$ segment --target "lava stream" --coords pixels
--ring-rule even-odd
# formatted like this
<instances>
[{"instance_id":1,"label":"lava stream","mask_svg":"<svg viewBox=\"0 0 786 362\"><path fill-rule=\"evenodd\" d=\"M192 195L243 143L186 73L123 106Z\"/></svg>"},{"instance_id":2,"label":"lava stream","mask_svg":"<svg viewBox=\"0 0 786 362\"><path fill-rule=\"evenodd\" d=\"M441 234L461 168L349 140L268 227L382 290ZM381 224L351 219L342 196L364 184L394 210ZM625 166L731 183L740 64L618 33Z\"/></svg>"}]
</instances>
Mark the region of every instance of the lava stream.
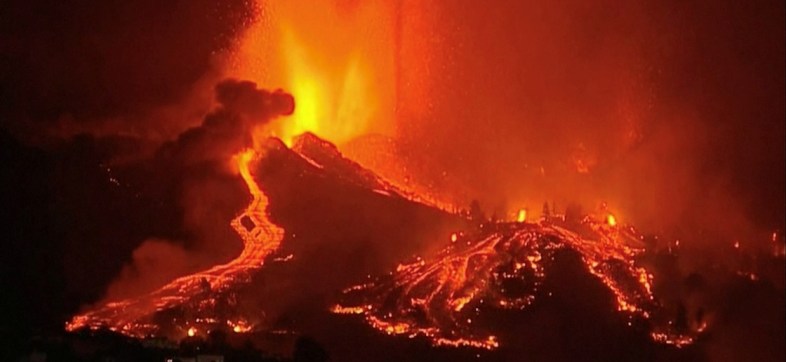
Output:
<instances>
[{"instance_id":1,"label":"lava stream","mask_svg":"<svg viewBox=\"0 0 786 362\"><path fill-rule=\"evenodd\" d=\"M278 248L283 238L284 230L270 221L266 213L268 198L256 183L250 170L250 165L258 154L252 149L246 149L233 157L253 199L245 210L231 221L231 225L243 241L243 250L238 257L225 264L215 266L207 270L178 278L157 290L139 297L103 304L83 314L74 316L72 320L66 323L66 330L71 331L84 327L97 328L104 327L131 336L140 337L157 333L160 327L151 320L156 313L196 301L201 306L199 298L210 299L248 278L248 272L262 266L266 257ZM235 325L234 331L247 329L236 327L241 321L225 321L230 325ZM182 321L184 325L195 324L200 321ZM194 328L184 328L190 331Z\"/></svg>"},{"instance_id":2,"label":"lava stream","mask_svg":"<svg viewBox=\"0 0 786 362\"><path fill-rule=\"evenodd\" d=\"M652 275L635 263L636 257L645 251L634 229L608 225L588 217L578 225L573 225L580 233L568 230L568 225L559 218L535 223L520 222L488 224L477 232L452 236L449 243L436 257L428 259L418 258L413 262L400 265L391 273L364 284L347 288L344 292L344 302L333 307L332 312L342 314L360 314L374 328L389 335L425 336L435 345L472 347L494 349L501 345L491 326L481 327L487 311L494 309L525 309L537 299L552 294L543 288L547 277L555 265L556 251L565 250L577 253L587 272L599 279L615 298L617 310L629 316L655 321L651 315L660 311L651 289ZM690 330L687 334L656 327L652 340L680 347L693 341Z\"/></svg>"}]
</instances>

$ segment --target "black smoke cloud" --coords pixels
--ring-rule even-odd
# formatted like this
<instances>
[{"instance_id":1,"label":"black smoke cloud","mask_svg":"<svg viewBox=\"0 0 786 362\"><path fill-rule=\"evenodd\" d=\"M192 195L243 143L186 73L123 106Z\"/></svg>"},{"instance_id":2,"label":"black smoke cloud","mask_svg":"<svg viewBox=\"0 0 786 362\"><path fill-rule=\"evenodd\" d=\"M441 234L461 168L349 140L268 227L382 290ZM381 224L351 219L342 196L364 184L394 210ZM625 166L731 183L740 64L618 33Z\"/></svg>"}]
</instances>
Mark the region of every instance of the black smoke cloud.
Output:
<instances>
[{"instance_id":1,"label":"black smoke cloud","mask_svg":"<svg viewBox=\"0 0 786 362\"><path fill-rule=\"evenodd\" d=\"M133 167L131 173L144 175L150 193L158 200L168 200L171 205L176 205L180 212L177 218L185 236L179 241L156 240L154 234L135 250L131 262L125 266L120 277L110 285L108 299L153 289L172 279L163 276L178 276L229 260L238 254L240 245L234 232L228 223L245 205L251 199L231 164L233 156L245 148L253 146L253 132L278 117L291 114L295 106L293 96L280 90L270 91L259 89L254 82L226 79L215 86L217 108L206 116L202 124L184 131L176 140L163 144L152 160L146 160ZM186 249L180 249L178 245L185 245ZM154 259L155 251L161 251ZM167 235L173 239L177 235Z\"/></svg>"},{"instance_id":2,"label":"black smoke cloud","mask_svg":"<svg viewBox=\"0 0 786 362\"><path fill-rule=\"evenodd\" d=\"M255 3L242 0L217 3L209 1L119 1L59 3L11 0L0 4L0 143L4 168L0 174L0 195L4 201L2 234L2 285L7 288L2 303L4 315L0 320L0 338L21 347L27 335L45 330L56 331L80 306L106 297L106 286L119 275L130 289L122 292L123 285L114 285L109 297L120 297L150 289L163 281L147 278L163 266L171 267L168 276L180 274L235 256L241 244L226 222L249 201L245 186L228 166L230 153L250 144L246 130L266 123L275 115L291 112L291 96L257 89L253 82L221 81L223 69L239 36L258 15ZM163 250L164 259L149 256Z\"/></svg>"},{"instance_id":3,"label":"black smoke cloud","mask_svg":"<svg viewBox=\"0 0 786 362\"><path fill-rule=\"evenodd\" d=\"M160 151L163 154L179 158L181 163L190 163L211 160L222 162L228 160L231 155L236 153L244 147L250 147L254 130L266 124L276 117L292 114L295 106L294 99L291 95L280 90L272 91L257 88L254 82L229 79L221 82L215 86L216 100L219 104L218 108L207 115L201 125L184 131L175 141L165 144Z\"/></svg>"},{"instance_id":4,"label":"black smoke cloud","mask_svg":"<svg viewBox=\"0 0 786 362\"><path fill-rule=\"evenodd\" d=\"M43 147L26 145L4 130L0 133L3 149L2 196L6 203L4 208L3 247L3 285L11 286L3 305L9 312L0 322L0 333L11 338L20 338L41 328L56 330L81 306L103 300L122 298L152 290L175 277L230 260L238 254L242 244L228 222L251 201L246 186L232 167L232 155L252 144L251 132L276 118L294 112L294 99L286 92L261 90L253 82L230 80L220 81L214 88L217 107L205 116L202 124L185 130L176 138L159 146L154 152L118 161L117 155L136 151L145 140L126 138L121 143L116 136L77 135Z\"/></svg>"}]
</instances>

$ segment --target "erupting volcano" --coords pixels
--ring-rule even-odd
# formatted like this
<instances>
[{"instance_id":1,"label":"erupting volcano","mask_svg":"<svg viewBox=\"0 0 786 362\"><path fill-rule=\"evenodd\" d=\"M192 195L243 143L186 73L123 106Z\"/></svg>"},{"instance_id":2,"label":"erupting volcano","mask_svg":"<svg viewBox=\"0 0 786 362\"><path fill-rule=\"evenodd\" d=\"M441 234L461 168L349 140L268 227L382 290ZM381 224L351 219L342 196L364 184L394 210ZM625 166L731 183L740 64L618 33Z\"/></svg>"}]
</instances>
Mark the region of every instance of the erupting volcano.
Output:
<instances>
[{"instance_id":1,"label":"erupting volcano","mask_svg":"<svg viewBox=\"0 0 786 362\"><path fill-rule=\"evenodd\" d=\"M616 299L617 310L630 315L630 326L637 318L659 322L653 327L652 336L655 341L681 347L692 342L690 327L679 331L667 327L673 323L659 310L651 285L652 274L635 262L644 251L644 239L632 226L618 226L609 213L598 221L586 215L579 220L566 219L565 215L549 215L538 222L528 223L520 218L515 222L475 220L476 227L452 234L448 246L427 261L419 257L415 262L399 265L389 276L345 289L345 298L357 301L356 305L335 305L330 309L335 313L363 314L370 325L388 334L421 335L432 339L434 344L442 346L466 346L487 349L498 348L501 342L493 334L493 325L483 325L483 312L494 308L523 310L537 299L553 295L543 286L552 269L561 267L554 262L561 252L577 253L588 272L598 278ZM243 295L238 285L250 282L251 277L278 250L284 237L284 229L270 221L268 214L268 198L252 172L258 158L270 153L289 152L302 164L300 173L310 170L392 200L398 198L417 204L419 198L397 188L338 153L334 145L308 134L298 138L292 152L270 140L265 151L245 150L233 156L239 175L247 186L253 201L230 223L245 246L240 255L228 263L194 274L182 277L149 294L136 298L108 303L73 318L66 328L71 331L86 327L108 329L136 337L154 335L193 336L201 331L222 328L238 333L267 328L252 322L256 317L232 310ZM455 214L469 226L477 215ZM283 261L299 257L290 253Z\"/></svg>"},{"instance_id":2,"label":"erupting volcano","mask_svg":"<svg viewBox=\"0 0 786 362\"><path fill-rule=\"evenodd\" d=\"M54 6L35 0L4 6L0 16L0 140L4 206L2 282L10 297L0 322L0 338L12 346L9 359L124 360L203 358L276 361L523 360L783 360L786 334L784 208L784 4L662 1L545 3L530 1L471 2L254 0L215 4L205 1Z\"/></svg>"}]
</instances>

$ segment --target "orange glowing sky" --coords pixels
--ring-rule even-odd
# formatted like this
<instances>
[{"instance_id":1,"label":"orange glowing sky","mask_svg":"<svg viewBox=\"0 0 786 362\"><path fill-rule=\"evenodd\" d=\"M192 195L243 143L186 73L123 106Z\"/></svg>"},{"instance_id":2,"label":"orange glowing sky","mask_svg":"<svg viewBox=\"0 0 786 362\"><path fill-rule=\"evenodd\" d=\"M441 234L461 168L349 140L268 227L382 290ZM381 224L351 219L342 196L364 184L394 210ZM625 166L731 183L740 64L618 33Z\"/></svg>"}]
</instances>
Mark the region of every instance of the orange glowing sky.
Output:
<instances>
[{"instance_id":1,"label":"orange glowing sky","mask_svg":"<svg viewBox=\"0 0 786 362\"><path fill-rule=\"evenodd\" d=\"M716 90L728 74L764 73L751 61L723 47L704 49L719 56L704 55L695 47L702 39L684 39L683 32L695 31L711 40L718 32L712 22L698 23L672 18L669 8L652 3L567 3L499 2L484 4L463 0L453 2L381 1L311 1L257 0L258 16L241 39L226 75L293 92L297 105L294 117L279 121L265 131L291 144L292 137L308 130L336 144L348 156L390 180L422 180L430 191L438 190L452 203L464 205L477 198L486 209L510 215L525 207L536 218L544 201L555 202L560 209L575 201L590 208L604 201L614 206L615 215L647 228L668 228L694 218L698 224L717 225L729 215L714 215L698 221L699 210L746 209L748 213L761 209L744 205L751 196L767 205L775 186L749 188L743 170L761 157L778 158L741 141L729 153L722 140L760 137L765 134L736 120L752 110L773 109L762 122L782 122L782 101L763 97L763 105ZM351 148L347 145L360 136L376 133L395 138L394 149ZM752 229L745 212L739 213L734 231ZM761 88L753 75L742 82L751 92ZM731 58L741 69L727 72L730 62L705 61ZM734 43L747 44L746 38L721 32ZM686 89L682 81L700 73L707 81L697 78ZM757 218L778 219L763 211ZM696 4L695 14L707 14ZM764 37L761 47L774 39ZM675 9L693 6L674 4Z\"/></svg>"},{"instance_id":2,"label":"orange glowing sky","mask_svg":"<svg viewBox=\"0 0 786 362\"><path fill-rule=\"evenodd\" d=\"M289 144L294 136L309 131L340 145L360 135L371 133L391 134L393 127L393 115L395 104L394 24L395 20L390 3L383 1L351 2L270 1L259 4L261 14L258 21L248 30L240 45L235 65L229 72L233 76L284 89L293 94L297 103L295 114L274 127L273 133Z\"/></svg>"}]
</instances>

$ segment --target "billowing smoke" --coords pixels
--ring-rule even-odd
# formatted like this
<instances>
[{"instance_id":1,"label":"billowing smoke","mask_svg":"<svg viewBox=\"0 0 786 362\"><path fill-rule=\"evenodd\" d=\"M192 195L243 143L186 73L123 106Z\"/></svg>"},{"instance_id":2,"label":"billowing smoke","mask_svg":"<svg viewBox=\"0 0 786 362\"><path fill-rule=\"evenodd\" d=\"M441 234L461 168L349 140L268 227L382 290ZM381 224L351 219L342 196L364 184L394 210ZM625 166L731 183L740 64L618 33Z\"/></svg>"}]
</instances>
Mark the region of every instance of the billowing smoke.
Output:
<instances>
[{"instance_id":1,"label":"billowing smoke","mask_svg":"<svg viewBox=\"0 0 786 362\"><path fill-rule=\"evenodd\" d=\"M220 106L208 115L199 127L190 128L178 136L177 140L164 145L160 151L162 154L180 159L183 163L192 163L210 161L225 161L244 147L250 147L253 134L255 129L266 124L275 117L282 115L290 115L294 110L294 98L280 90L272 92L256 88L256 84L249 81L225 80L215 86L216 98Z\"/></svg>"},{"instance_id":2,"label":"billowing smoke","mask_svg":"<svg viewBox=\"0 0 786 362\"><path fill-rule=\"evenodd\" d=\"M537 213L545 201L554 202L559 210L576 201L591 211L604 200L623 222L630 222L650 232L679 232L686 240L704 245L731 245L733 239L741 238L744 244L767 248L767 235L784 228L784 117L784 27L783 4L768 3L722 4L711 2L650 1L620 4L612 1L545 3L531 1L483 3L461 1L444 4L405 2L399 72L401 78L399 136L405 144L404 153L422 165L413 177L425 177L458 195L465 204L477 198L489 213L508 214L523 206Z\"/></svg>"},{"instance_id":3,"label":"billowing smoke","mask_svg":"<svg viewBox=\"0 0 786 362\"><path fill-rule=\"evenodd\" d=\"M179 245L171 241L156 239L146 240L133 252L131 262L123 268L119 276L108 286L105 299L110 300L120 300L141 295L149 292L156 286L162 285L194 269L194 261L188 252Z\"/></svg>"},{"instance_id":4,"label":"billowing smoke","mask_svg":"<svg viewBox=\"0 0 786 362\"><path fill-rule=\"evenodd\" d=\"M536 214L545 200L562 212L570 202L580 202L588 209L605 200L622 222L632 222L645 232L667 232L701 247L689 260L702 260L711 250L728 255L736 238L746 247L760 247L774 229L784 230L784 70L784 6L783 2L652 1L620 3L571 1L427 2L396 1L395 39L371 44L393 44L395 84L374 84L396 90L396 141L412 178L421 179L464 203L477 198L487 213L504 214L525 206ZM251 82L223 79L231 49L257 13L245 0L214 3L210 1L166 2L142 0L131 3L114 1L53 4L41 1L13 1L3 5L0 15L0 122L0 141L12 151L3 155L3 177L9 214L4 226L11 224L2 266L9 269L10 316L22 316L17 326L56 321L74 310L79 303L98 299L113 275L120 274L105 298L121 298L156 287L171 277L230 259L241 247L228 222L248 201L248 193L228 162L232 154L254 143L255 130L280 115L292 114L294 101L286 93L261 90ZM728 280L705 280L706 290L725 290ZM31 304L47 314L19 313ZM736 300L737 295L722 295L713 300ZM320 34L316 23L309 23L310 33ZM733 340L739 327L724 336ZM337 2L352 10L354 2ZM697 268L680 265L682 273ZM731 318L721 323L740 325Z\"/></svg>"},{"instance_id":5,"label":"billowing smoke","mask_svg":"<svg viewBox=\"0 0 786 362\"><path fill-rule=\"evenodd\" d=\"M208 245L215 245L225 253L240 249L236 237L214 238L232 233L224 223L211 230L205 222L210 218L222 218L241 209L247 201L241 182L219 159L224 155L208 155L219 141L204 140L219 127L233 128L223 120L210 131L198 131L204 149L183 140L164 146L181 153L178 157L165 156L161 144L176 139L186 128L198 126L218 102L214 100L214 87L224 76L227 59L238 36L258 14L253 4L246 1L198 1L164 3L153 1L54 4L47 1L5 1L0 12L0 137L3 149L2 196L5 201L3 231L2 284L7 286L7 312L0 322L2 338L22 338L28 331L45 327L59 330L65 317L76 312L80 305L101 299L110 281L126 266L125 277L140 279L130 292L147 288L144 280L154 267L142 265L152 250L164 251L179 272L210 263L204 258L181 264L183 253L221 259L231 257L221 253L210 255ZM253 99L253 90L225 83L226 90ZM212 195L223 184L232 183L221 198ZM190 210L189 201L201 205L203 211ZM244 140L237 138L232 147L242 147ZM234 108L226 113L255 112ZM187 165L185 160L212 160ZM196 201L185 200L197 194Z\"/></svg>"},{"instance_id":6,"label":"billowing smoke","mask_svg":"<svg viewBox=\"0 0 786 362\"><path fill-rule=\"evenodd\" d=\"M465 204L476 198L487 212L511 218L514 211L525 206L536 217L545 201L562 213L570 203L580 203L589 212L605 201L621 223L632 223L644 232L660 234L657 249L679 239L678 256L660 256L655 269L656 291L667 305L685 304L689 315L715 313L712 324L729 343L746 326L769 319L783 321L783 312L771 305L757 309L730 305L747 293L758 293L760 299L782 301L782 260L771 262L773 243L781 245L784 227L785 141L784 3L769 2L754 3L655 1L621 3L608 1L544 3L533 1L478 3L460 1L448 3L405 3L414 16L404 18L400 71L403 85L400 97L400 153L409 158L415 177L424 177ZM756 330L757 348L742 348L737 344L712 341L716 359L731 349L741 353L763 350L784 332L773 325L768 331ZM756 276L765 281L755 287L746 286L734 272L756 264L763 269L773 268ZM753 303L754 297L745 297L745 303ZM781 239L773 240L775 230Z\"/></svg>"},{"instance_id":7,"label":"billowing smoke","mask_svg":"<svg viewBox=\"0 0 786 362\"><path fill-rule=\"evenodd\" d=\"M240 245L234 232L229 226L229 222L247 202L248 195L232 167L232 157L245 148L253 146L253 133L279 116L292 114L295 105L292 96L280 90L270 91L259 89L254 82L227 79L215 85L215 94L218 107L206 116L202 124L184 131L176 140L163 144L153 159L140 161L140 165L152 165L153 171L149 183L162 183L165 187L156 186L157 192L175 192L173 199L182 211L179 222L185 235L184 239L175 242L156 239L147 240L136 249L129 264L124 267L120 277L110 285L107 299L132 296L141 291L147 291L162 285L176 277L226 261L237 255Z\"/></svg>"}]
</instances>

